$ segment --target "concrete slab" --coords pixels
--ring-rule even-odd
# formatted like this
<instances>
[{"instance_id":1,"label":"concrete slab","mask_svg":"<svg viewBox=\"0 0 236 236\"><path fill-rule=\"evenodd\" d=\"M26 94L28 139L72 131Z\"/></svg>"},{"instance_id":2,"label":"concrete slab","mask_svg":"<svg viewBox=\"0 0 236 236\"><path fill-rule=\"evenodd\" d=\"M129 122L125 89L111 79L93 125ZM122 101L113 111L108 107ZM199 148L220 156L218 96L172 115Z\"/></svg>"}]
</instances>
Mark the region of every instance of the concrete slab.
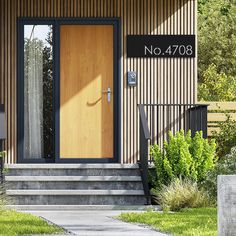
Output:
<instances>
[{"instance_id":1,"label":"concrete slab","mask_svg":"<svg viewBox=\"0 0 236 236\"><path fill-rule=\"evenodd\" d=\"M113 210L118 211L144 211L153 210L160 211L161 207L157 205L8 205L5 207L12 209L20 211L101 211L99 210L105 211L109 211Z\"/></svg>"},{"instance_id":2,"label":"concrete slab","mask_svg":"<svg viewBox=\"0 0 236 236\"><path fill-rule=\"evenodd\" d=\"M140 236L167 236L167 234L160 233L147 227L126 223L118 220L114 218L122 212L127 212L125 211L26 211L32 214L42 217L64 228L71 233L75 235L84 236L133 236L131 235Z\"/></svg>"}]
</instances>

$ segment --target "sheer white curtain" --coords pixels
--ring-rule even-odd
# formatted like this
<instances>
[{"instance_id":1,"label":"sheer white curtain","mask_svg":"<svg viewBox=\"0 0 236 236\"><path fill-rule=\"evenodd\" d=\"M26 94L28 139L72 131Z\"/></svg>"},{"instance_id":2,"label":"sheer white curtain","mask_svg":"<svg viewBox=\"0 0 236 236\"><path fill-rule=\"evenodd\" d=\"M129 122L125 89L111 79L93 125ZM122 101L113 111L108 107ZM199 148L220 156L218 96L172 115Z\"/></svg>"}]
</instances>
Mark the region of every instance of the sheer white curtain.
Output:
<instances>
[{"instance_id":1,"label":"sheer white curtain","mask_svg":"<svg viewBox=\"0 0 236 236\"><path fill-rule=\"evenodd\" d=\"M24 90L25 88L24 97L24 143L25 149L24 158L31 158L38 159L43 157L43 42L35 38L34 37L34 26L32 32L30 39L25 39L25 65Z\"/></svg>"}]
</instances>

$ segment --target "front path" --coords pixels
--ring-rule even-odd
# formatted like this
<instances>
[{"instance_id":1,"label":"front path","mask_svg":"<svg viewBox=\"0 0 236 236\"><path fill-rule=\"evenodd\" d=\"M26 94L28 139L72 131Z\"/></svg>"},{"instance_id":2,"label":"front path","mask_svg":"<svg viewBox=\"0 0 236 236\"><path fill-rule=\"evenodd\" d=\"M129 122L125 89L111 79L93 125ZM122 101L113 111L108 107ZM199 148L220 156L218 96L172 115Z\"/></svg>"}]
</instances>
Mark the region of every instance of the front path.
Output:
<instances>
[{"instance_id":1,"label":"front path","mask_svg":"<svg viewBox=\"0 0 236 236\"><path fill-rule=\"evenodd\" d=\"M149 228L123 222L113 218L119 215L122 211L98 211L27 211L33 214L44 218L64 228L70 232L76 235L85 236L167 236L166 234L160 233Z\"/></svg>"}]
</instances>

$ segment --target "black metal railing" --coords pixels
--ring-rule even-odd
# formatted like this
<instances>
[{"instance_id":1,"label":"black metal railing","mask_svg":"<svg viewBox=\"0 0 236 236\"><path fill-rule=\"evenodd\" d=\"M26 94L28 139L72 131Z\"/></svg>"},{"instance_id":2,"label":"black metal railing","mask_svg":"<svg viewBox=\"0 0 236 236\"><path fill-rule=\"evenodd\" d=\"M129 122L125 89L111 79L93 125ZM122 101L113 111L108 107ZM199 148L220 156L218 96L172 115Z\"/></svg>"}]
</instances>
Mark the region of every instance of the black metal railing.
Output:
<instances>
[{"instance_id":1,"label":"black metal railing","mask_svg":"<svg viewBox=\"0 0 236 236\"><path fill-rule=\"evenodd\" d=\"M147 203L150 204L150 193L148 183L148 166L151 161L152 163L152 158L149 154L149 145L157 144L163 148L164 142L166 140L168 140L168 135L170 130L174 135L178 131L182 130L186 131L191 130L193 136L197 131L203 131L203 137L206 138L207 136L207 109L208 105L192 104L140 104L138 106L140 118L139 131L139 140L140 156L139 163L144 190L145 194L147 197Z\"/></svg>"},{"instance_id":2,"label":"black metal railing","mask_svg":"<svg viewBox=\"0 0 236 236\"><path fill-rule=\"evenodd\" d=\"M150 194L148 183L148 157L149 141L151 137L146 118L144 108L144 106L139 105L140 123L140 157L139 166L141 173L141 177L142 179L145 196L147 197L147 204L149 205L151 203Z\"/></svg>"}]
</instances>

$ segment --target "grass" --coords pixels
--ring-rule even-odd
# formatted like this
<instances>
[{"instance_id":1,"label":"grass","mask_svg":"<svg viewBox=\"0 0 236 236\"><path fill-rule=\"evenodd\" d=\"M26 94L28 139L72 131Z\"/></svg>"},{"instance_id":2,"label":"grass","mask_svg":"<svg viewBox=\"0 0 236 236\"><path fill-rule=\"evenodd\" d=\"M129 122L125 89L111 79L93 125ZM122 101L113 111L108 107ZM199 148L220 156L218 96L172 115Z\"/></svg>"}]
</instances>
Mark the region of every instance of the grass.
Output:
<instances>
[{"instance_id":1,"label":"grass","mask_svg":"<svg viewBox=\"0 0 236 236\"><path fill-rule=\"evenodd\" d=\"M9 210L4 210L0 211L0 235L9 236L25 235L34 234L52 234L63 233L63 230L59 227L52 225L40 218L27 213L15 212L17 211Z\"/></svg>"},{"instance_id":2,"label":"grass","mask_svg":"<svg viewBox=\"0 0 236 236\"><path fill-rule=\"evenodd\" d=\"M174 236L217 236L217 213L216 208L201 208L191 209L185 209L179 212L173 212L175 213L170 212L166 213L155 212L137 213L124 213L119 216L119 220L120 219L127 222L140 223L148 225L159 231L163 232L170 233Z\"/></svg>"},{"instance_id":3,"label":"grass","mask_svg":"<svg viewBox=\"0 0 236 236\"><path fill-rule=\"evenodd\" d=\"M185 179L175 179L167 186L163 186L161 190L157 192L158 191L154 190L154 194L155 194L158 200L158 202L162 207L162 209L174 211L179 211L180 209L187 208L202 208L209 207L214 205L214 201L209 197L208 193L204 190L199 188L196 182L191 181L193 180Z\"/></svg>"}]
</instances>

